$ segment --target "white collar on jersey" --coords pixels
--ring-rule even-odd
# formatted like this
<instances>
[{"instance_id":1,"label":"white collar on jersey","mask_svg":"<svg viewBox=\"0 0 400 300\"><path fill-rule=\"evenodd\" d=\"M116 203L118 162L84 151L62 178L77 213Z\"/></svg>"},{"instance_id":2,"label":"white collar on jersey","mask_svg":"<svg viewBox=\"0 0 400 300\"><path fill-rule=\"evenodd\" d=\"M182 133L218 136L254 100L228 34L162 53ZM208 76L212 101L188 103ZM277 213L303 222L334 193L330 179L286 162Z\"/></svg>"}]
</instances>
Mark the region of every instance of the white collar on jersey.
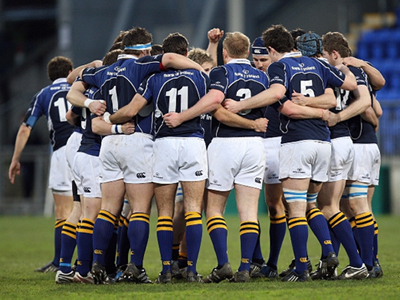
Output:
<instances>
[{"instance_id":1,"label":"white collar on jersey","mask_svg":"<svg viewBox=\"0 0 400 300\"><path fill-rule=\"evenodd\" d=\"M53 84L55 84L65 82L67 82L67 78L59 78L55 80L54 79Z\"/></svg>"},{"instance_id":2,"label":"white collar on jersey","mask_svg":"<svg viewBox=\"0 0 400 300\"><path fill-rule=\"evenodd\" d=\"M327 63L329 63L328 59L324 57L319 57L318 59Z\"/></svg>"},{"instance_id":3,"label":"white collar on jersey","mask_svg":"<svg viewBox=\"0 0 400 300\"><path fill-rule=\"evenodd\" d=\"M228 62L226 63L228 64L232 63L241 64L246 64L251 65L250 61L247 59L233 59Z\"/></svg>"},{"instance_id":4,"label":"white collar on jersey","mask_svg":"<svg viewBox=\"0 0 400 300\"><path fill-rule=\"evenodd\" d=\"M138 59L136 56L128 54L122 54L118 55L118 56L117 60L124 59Z\"/></svg>"},{"instance_id":5,"label":"white collar on jersey","mask_svg":"<svg viewBox=\"0 0 400 300\"><path fill-rule=\"evenodd\" d=\"M301 57L302 55L300 51L295 51L297 52L291 52L284 54L282 58L295 57Z\"/></svg>"}]
</instances>

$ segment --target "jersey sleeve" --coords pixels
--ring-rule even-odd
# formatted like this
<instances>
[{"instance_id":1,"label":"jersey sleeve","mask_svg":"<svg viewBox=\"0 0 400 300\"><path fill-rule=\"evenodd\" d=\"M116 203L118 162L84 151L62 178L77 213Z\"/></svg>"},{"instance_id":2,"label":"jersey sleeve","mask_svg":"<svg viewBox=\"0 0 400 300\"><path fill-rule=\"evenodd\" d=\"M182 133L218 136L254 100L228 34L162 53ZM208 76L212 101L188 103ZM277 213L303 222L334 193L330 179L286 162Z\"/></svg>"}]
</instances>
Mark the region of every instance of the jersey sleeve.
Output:
<instances>
[{"instance_id":1,"label":"jersey sleeve","mask_svg":"<svg viewBox=\"0 0 400 300\"><path fill-rule=\"evenodd\" d=\"M135 64L137 64L145 66L151 68L150 72L166 71L164 70L166 70L162 64L162 60L163 54L159 54L161 55L153 56L145 56L139 59L135 60Z\"/></svg>"},{"instance_id":2,"label":"jersey sleeve","mask_svg":"<svg viewBox=\"0 0 400 300\"><path fill-rule=\"evenodd\" d=\"M210 89L215 89L220 91L222 91L225 95L228 87L228 82L226 69L222 67L217 67L213 69L212 69L210 73Z\"/></svg>"},{"instance_id":3,"label":"jersey sleeve","mask_svg":"<svg viewBox=\"0 0 400 300\"><path fill-rule=\"evenodd\" d=\"M82 108L80 107L73 106L72 105L71 110L75 115L82 115Z\"/></svg>"},{"instance_id":4,"label":"jersey sleeve","mask_svg":"<svg viewBox=\"0 0 400 300\"><path fill-rule=\"evenodd\" d=\"M109 66L103 66L98 68L89 67L84 69L82 73L82 81L90 85L95 85L93 86L100 87L103 83L103 79L101 75L101 71Z\"/></svg>"},{"instance_id":5,"label":"jersey sleeve","mask_svg":"<svg viewBox=\"0 0 400 300\"><path fill-rule=\"evenodd\" d=\"M276 102L271 105L270 106L274 108L276 110L278 110L286 101L290 101L285 95L283 98Z\"/></svg>"},{"instance_id":6,"label":"jersey sleeve","mask_svg":"<svg viewBox=\"0 0 400 300\"><path fill-rule=\"evenodd\" d=\"M346 76L341 71L325 62L320 60L316 60L322 65L324 71L324 75L327 79L327 84L336 87L340 87L342 86Z\"/></svg>"},{"instance_id":7,"label":"jersey sleeve","mask_svg":"<svg viewBox=\"0 0 400 300\"><path fill-rule=\"evenodd\" d=\"M30 106L25 114L22 125L23 124L29 127L29 128L33 128L38 119L45 113L43 107L40 96L42 95L43 91L42 89L41 91L34 95L34 96L31 101Z\"/></svg>"},{"instance_id":8,"label":"jersey sleeve","mask_svg":"<svg viewBox=\"0 0 400 300\"><path fill-rule=\"evenodd\" d=\"M364 71L360 68L352 67L354 66L349 66L350 71L353 73L356 79L357 83L357 85L366 85L367 87L368 83L367 85L368 80L366 75Z\"/></svg>"},{"instance_id":9,"label":"jersey sleeve","mask_svg":"<svg viewBox=\"0 0 400 300\"><path fill-rule=\"evenodd\" d=\"M286 78L285 66L284 64L279 62L275 62L270 65L267 70L267 73L270 85L277 83L283 85L287 88L288 88L288 82Z\"/></svg>"},{"instance_id":10,"label":"jersey sleeve","mask_svg":"<svg viewBox=\"0 0 400 300\"><path fill-rule=\"evenodd\" d=\"M145 78L140 85L138 91L138 93L142 96L149 102L153 97L153 92L151 88L150 89L152 80L152 78L155 76L151 75Z\"/></svg>"}]
</instances>

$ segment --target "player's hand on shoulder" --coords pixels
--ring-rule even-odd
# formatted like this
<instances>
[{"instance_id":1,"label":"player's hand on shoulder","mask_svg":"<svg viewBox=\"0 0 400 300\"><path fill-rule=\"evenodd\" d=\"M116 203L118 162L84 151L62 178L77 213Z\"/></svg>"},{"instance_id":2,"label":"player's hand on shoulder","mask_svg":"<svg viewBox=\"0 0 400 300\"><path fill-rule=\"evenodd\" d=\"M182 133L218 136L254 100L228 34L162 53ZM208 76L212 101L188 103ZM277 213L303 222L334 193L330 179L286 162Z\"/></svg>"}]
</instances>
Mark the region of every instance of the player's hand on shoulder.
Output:
<instances>
[{"instance_id":1,"label":"player's hand on shoulder","mask_svg":"<svg viewBox=\"0 0 400 300\"><path fill-rule=\"evenodd\" d=\"M343 63L347 66L351 66L359 68L363 67L366 63L366 62L360 59L358 59L354 57L345 57Z\"/></svg>"},{"instance_id":2,"label":"player's hand on shoulder","mask_svg":"<svg viewBox=\"0 0 400 300\"><path fill-rule=\"evenodd\" d=\"M122 125L122 130L123 134L129 135L130 134L134 133L135 131L135 123L132 121L128 121L130 122L127 122L123 124Z\"/></svg>"},{"instance_id":3,"label":"player's hand on shoulder","mask_svg":"<svg viewBox=\"0 0 400 300\"><path fill-rule=\"evenodd\" d=\"M214 28L208 31L208 38L210 43L218 43L223 36L224 34L224 30L220 30L219 28Z\"/></svg>"},{"instance_id":4,"label":"player's hand on shoulder","mask_svg":"<svg viewBox=\"0 0 400 300\"><path fill-rule=\"evenodd\" d=\"M99 116L104 114L104 113L106 110L106 102L103 100L96 100L92 102L91 102L88 107L89 108L91 112Z\"/></svg>"},{"instance_id":5,"label":"player's hand on shoulder","mask_svg":"<svg viewBox=\"0 0 400 300\"><path fill-rule=\"evenodd\" d=\"M255 120L254 121L254 130L257 132L266 132L267 130L269 120L265 118L259 118Z\"/></svg>"},{"instance_id":6,"label":"player's hand on shoulder","mask_svg":"<svg viewBox=\"0 0 400 300\"><path fill-rule=\"evenodd\" d=\"M241 111L240 105L240 101L236 101L228 98L222 102L222 104L224 107L224 108L233 113L239 113L237 112Z\"/></svg>"},{"instance_id":7,"label":"player's hand on shoulder","mask_svg":"<svg viewBox=\"0 0 400 300\"><path fill-rule=\"evenodd\" d=\"M172 112L165 114L163 117L165 124L170 128L174 128L180 125L182 122L180 119L180 114L175 112Z\"/></svg>"}]
</instances>

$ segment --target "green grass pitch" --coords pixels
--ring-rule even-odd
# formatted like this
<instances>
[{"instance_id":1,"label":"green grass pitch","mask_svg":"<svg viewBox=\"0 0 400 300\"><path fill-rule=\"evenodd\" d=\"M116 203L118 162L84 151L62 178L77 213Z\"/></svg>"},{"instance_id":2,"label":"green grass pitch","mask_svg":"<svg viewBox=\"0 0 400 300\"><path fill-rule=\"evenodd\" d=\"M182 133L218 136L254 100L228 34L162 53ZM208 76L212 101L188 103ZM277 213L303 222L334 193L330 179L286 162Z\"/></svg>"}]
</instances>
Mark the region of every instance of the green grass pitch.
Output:
<instances>
[{"instance_id":1,"label":"green grass pitch","mask_svg":"<svg viewBox=\"0 0 400 300\"><path fill-rule=\"evenodd\" d=\"M52 259L53 253L53 219L27 216L0 216L0 299L185 299L322 299L400 299L400 218L396 216L377 216L379 228L379 255L384 274L383 278L357 281L318 281L303 283L292 283L262 279L243 284L225 282L211 285L199 284L175 283L168 285L154 285L120 284L95 286L79 284L57 285L54 280L55 274L43 274L32 271ZM156 220L153 215L151 222L151 230L144 265L150 278L154 281L162 267L157 244L155 228ZM229 258L234 270L239 266L240 259L239 236L239 220L237 216L227 214L226 219L229 229L228 240ZM216 264L216 259L208 233L204 227L202 244L198 264L198 272L206 276ZM287 267L293 256L288 231L287 231L278 265L280 271ZM320 248L316 239L310 231L309 238L309 255L313 265L317 264L320 256ZM262 227L261 239L264 256L268 257L268 217L263 215L260 219ZM339 256L340 263L339 272L347 265L348 260L342 246Z\"/></svg>"}]
</instances>

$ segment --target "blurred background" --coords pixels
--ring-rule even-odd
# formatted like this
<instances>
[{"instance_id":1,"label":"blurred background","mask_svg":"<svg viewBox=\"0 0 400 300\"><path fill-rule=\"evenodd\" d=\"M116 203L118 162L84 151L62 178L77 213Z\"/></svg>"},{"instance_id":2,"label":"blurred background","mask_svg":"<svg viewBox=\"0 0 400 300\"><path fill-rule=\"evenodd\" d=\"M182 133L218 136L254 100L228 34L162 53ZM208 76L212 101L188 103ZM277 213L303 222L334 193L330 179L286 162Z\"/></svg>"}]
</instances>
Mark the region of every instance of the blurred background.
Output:
<instances>
[{"instance_id":1,"label":"blurred background","mask_svg":"<svg viewBox=\"0 0 400 300\"><path fill-rule=\"evenodd\" d=\"M272 24L282 24L289 30L300 28L313 31L321 35L329 31L340 31L347 37L355 56L372 62L386 77L386 86L376 95L383 108L378 135L382 158L380 186L376 188L373 204L374 214L400 214L400 83L400 70L397 66L400 62L400 1L391 0L286 0L148 0L144 1L128 0L84 0L0 0L0 214L52 214L52 199L47 187L50 148L46 121L44 116L36 125L21 158L21 174L12 186L8 179L8 170L13 151L15 138L24 115L34 94L51 83L47 77L46 64L53 56L62 55L71 58L76 66L101 58L106 53L121 30L128 30L134 26L144 27L152 33L154 42L160 44L170 32L180 32L188 38L191 46L207 48L207 31L215 26L227 31L243 31L252 41Z\"/></svg>"}]
</instances>

